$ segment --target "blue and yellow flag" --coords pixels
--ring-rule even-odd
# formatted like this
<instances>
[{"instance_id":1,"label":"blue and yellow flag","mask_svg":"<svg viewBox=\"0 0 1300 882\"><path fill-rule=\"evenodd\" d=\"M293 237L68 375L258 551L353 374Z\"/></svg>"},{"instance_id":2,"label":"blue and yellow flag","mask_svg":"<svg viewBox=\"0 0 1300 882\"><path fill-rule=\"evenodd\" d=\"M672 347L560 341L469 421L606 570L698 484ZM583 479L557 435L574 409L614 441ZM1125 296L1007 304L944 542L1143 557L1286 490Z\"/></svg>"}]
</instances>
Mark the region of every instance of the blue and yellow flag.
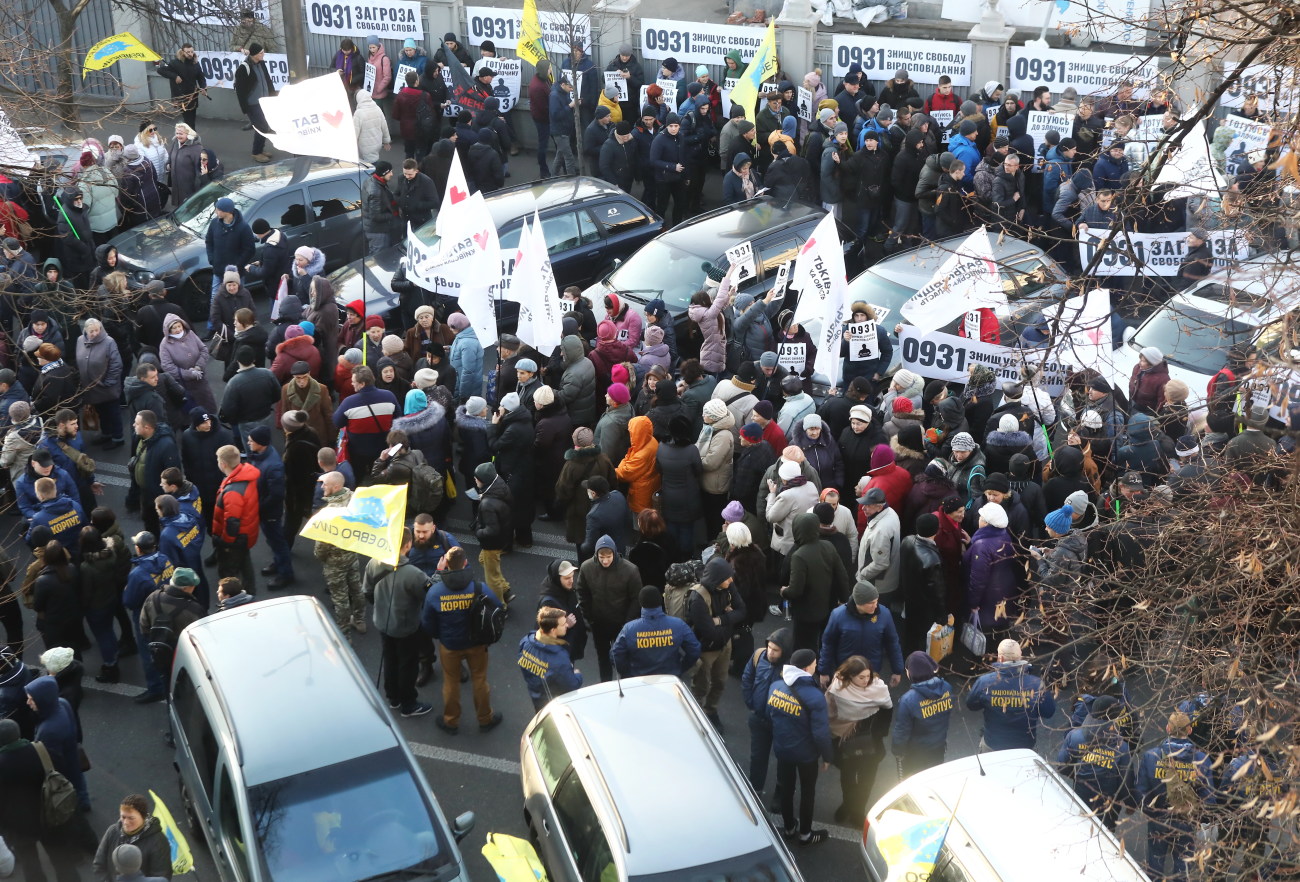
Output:
<instances>
[{"instance_id":1,"label":"blue and yellow flag","mask_svg":"<svg viewBox=\"0 0 1300 882\"><path fill-rule=\"evenodd\" d=\"M161 829L169 843L173 873L178 875L188 873L194 869L192 854L187 841L164 802L154 791L150 790L149 794L154 803L153 816L159 820Z\"/></svg>"},{"instance_id":2,"label":"blue and yellow flag","mask_svg":"<svg viewBox=\"0 0 1300 882\"><path fill-rule=\"evenodd\" d=\"M547 57L547 50L541 28L536 4L536 0L525 0L523 7L521 34L517 44L516 53L521 58L536 66L539 61Z\"/></svg>"},{"instance_id":3,"label":"blue and yellow flag","mask_svg":"<svg viewBox=\"0 0 1300 882\"><path fill-rule=\"evenodd\" d=\"M162 58L129 32L122 32L106 38L98 42L87 51L83 67L83 80L90 71L102 70L121 60L158 61Z\"/></svg>"},{"instance_id":4,"label":"blue and yellow flag","mask_svg":"<svg viewBox=\"0 0 1300 882\"><path fill-rule=\"evenodd\" d=\"M948 818L925 818L887 835L877 841L877 848L887 864L889 871L886 882L899 882L903 880L928 878L934 871L950 822Z\"/></svg>"},{"instance_id":5,"label":"blue and yellow flag","mask_svg":"<svg viewBox=\"0 0 1300 882\"><path fill-rule=\"evenodd\" d=\"M778 63L775 33L775 19L769 21L764 39L755 55L739 78L736 87L730 91L730 100L733 105L738 104L744 108L747 119L753 120L758 99L760 86L775 75L778 69ZM724 108L725 113L730 108Z\"/></svg>"},{"instance_id":6,"label":"blue and yellow flag","mask_svg":"<svg viewBox=\"0 0 1300 882\"><path fill-rule=\"evenodd\" d=\"M327 506L312 516L298 534L306 539L318 540L396 566L400 557L408 490L407 485L375 485L356 489L347 507Z\"/></svg>"}]
</instances>

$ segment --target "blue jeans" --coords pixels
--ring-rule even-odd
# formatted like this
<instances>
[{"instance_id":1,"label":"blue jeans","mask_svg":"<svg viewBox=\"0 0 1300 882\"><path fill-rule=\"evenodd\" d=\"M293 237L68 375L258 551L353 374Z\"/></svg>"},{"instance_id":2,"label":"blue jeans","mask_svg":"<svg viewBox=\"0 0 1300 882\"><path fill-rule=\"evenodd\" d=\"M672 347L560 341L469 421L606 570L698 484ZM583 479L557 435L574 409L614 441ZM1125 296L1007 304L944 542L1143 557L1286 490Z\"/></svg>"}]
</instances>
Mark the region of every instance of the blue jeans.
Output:
<instances>
[{"instance_id":1,"label":"blue jeans","mask_svg":"<svg viewBox=\"0 0 1300 882\"><path fill-rule=\"evenodd\" d=\"M894 215L892 229L888 242L902 244L904 236L914 233L918 214L917 202L905 202L896 198L894 198Z\"/></svg>"},{"instance_id":2,"label":"blue jeans","mask_svg":"<svg viewBox=\"0 0 1300 882\"><path fill-rule=\"evenodd\" d=\"M139 656L145 677L147 691L154 693L166 693L167 685L162 675L153 663L148 643L140 628L139 621L140 609L134 609L128 608L132 628L139 652Z\"/></svg>"},{"instance_id":3,"label":"blue jeans","mask_svg":"<svg viewBox=\"0 0 1300 882\"><path fill-rule=\"evenodd\" d=\"M1174 821L1168 818L1147 818L1147 873L1154 879L1165 879L1171 882L1181 882L1188 878L1188 866L1195 852L1194 825L1185 821ZM1173 866L1169 873L1165 874L1164 867L1172 852Z\"/></svg>"},{"instance_id":4,"label":"blue jeans","mask_svg":"<svg viewBox=\"0 0 1300 882\"><path fill-rule=\"evenodd\" d=\"M108 666L116 665L118 660L118 639L113 626L115 618L114 609L110 607L105 609L87 610L84 615L99 648L103 665Z\"/></svg>"},{"instance_id":5,"label":"blue jeans","mask_svg":"<svg viewBox=\"0 0 1300 882\"><path fill-rule=\"evenodd\" d=\"M124 434L121 406L117 399L111 401L96 403L94 407L100 418L101 436L117 441L123 440Z\"/></svg>"},{"instance_id":6,"label":"blue jeans","mask_svg":"<svg viewBox=\"0 0 1300 882\"><path fill-rule=\"evenodd\" d=\"M750 745L749 780L755 791L761 793L764 788L770 762L773 735L770 721L761 719L751 711L748 718L748 724L751 738Z\"/></svg>"},{"instance_id":7,"label":"blue jeans","mask_svg":"<svg viewBox=\"0 0 1300 882\"><path fill-rule=\"evenodd\" d=\"M676 560L691 560L694 556L694 521L684 522L666 521L666 532L672 540L678 556Z\"/></svg>"},{"instance_id":8,"label":"blue jeans","mask_svg":"<svg viewBox=\"0 0 1300 882\"><path fill-rule=\"evenodd\" d=\"M283 579L290 580L294 579L294 574L290 548L285 535L282 517L271 519L262 519L259 524L265 539L271 551L274 565L278 573Z\"/></svg>"},{"instance_id":9,"label":"blue jeans","mask_svg":"<svg viewBox=\"0 0 1300 882\"><path fill-rule=\"evenodd\" d=\"M538 142L537 151L537 157L540 173L543 177L549 176L548 157L548 151L550 143L550 122L535 122Z\"/></svg>"}]
</instances>

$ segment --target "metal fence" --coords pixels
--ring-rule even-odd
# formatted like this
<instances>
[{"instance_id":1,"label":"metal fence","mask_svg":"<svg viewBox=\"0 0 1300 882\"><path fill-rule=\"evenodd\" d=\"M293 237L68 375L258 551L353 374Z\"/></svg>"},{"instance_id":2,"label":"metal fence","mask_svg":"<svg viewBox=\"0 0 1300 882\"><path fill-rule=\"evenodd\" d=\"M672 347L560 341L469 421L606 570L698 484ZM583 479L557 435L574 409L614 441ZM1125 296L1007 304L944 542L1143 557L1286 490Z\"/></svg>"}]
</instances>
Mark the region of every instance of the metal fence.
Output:
<instances>
[{"instance_id":1,"label":"metal fence","mask_svg":"<svg viewBox=\"0 0 1300 882\"><path fill-rule=\"evenodd\" d=\"M53 93L57 87L56 60L47 50L61 43L59 25L53 7L43 0L23 0L19 13L27 24L27 34L10 35L11 44L19 50L25 45L39 47L43 57L38 65L18 66L13 75L15 86L32 94ZM74 43L78 63L88 48L106 36L115 34L110 0L92 0L77 20ZM77 95L117 99L122 97L121 85L109 70L92 72L83 80L79 70L74 71L74 87Z\"/></svg>"}]
</instances>

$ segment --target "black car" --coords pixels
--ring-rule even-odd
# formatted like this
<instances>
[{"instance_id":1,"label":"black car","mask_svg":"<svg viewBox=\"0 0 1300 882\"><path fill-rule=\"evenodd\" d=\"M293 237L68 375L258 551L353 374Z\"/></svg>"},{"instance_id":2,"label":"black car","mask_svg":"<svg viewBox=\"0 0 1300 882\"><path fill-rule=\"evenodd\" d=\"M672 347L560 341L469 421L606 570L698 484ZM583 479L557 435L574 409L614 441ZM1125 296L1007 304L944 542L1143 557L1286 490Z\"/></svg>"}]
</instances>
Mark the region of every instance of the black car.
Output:
<instances>
[{"instance_id":1,"label":"black car","mask_svg":"<svg viewBox=\"0 0 1300 882\"><path fill-rule=\"evenodd\" d=\"M750 241L754 247L756 276L740 284L739 291L761 298L774 286L778 267L793 260L826 212L821 207L763 196L713 210L680 224L651 241L584 292L598 316L603 315L603 296L611 292L642 307L652 299L662 299L674 317L678 341L686 339L687 308L691 297L701 289L706 276L720 282L730 265L725 252L737 245ZM851 278L863 268L856 236L844 223L837 224L845 255L846 274ZM796 297L787 289L784 305L793 307Z\"/></svg>"},{"instance_id":2,"label":"black car","mask_svg":"<svg viewBox=\"0 0 1300 882\"><path fill-rule=\"evenodd\" d=\"M318 248L326 255L326 270L342 266L365 252L365 240L361 226L361 182L369 171L367 166L303 156L231 172L204 187L174 211L119 234L111 241L123 259L147 269L167 284L168 299L180 306L193 322L207 320L213 268L208 263L204 238L218 198L231 197L246 223L261 218L284 233L291 249L305 244Z\"/></svg>"},{"instance_id":3,"label":"black car","mask_svg":"<svg viewBox=\"0 0 1300 882\"><path fill-rule=\"evenodd\" d=\"M588 177L562 177L520 185L486 195L486 203L497 228L503 259L503 277L510 272L523 223L538 212L559 291L571 285L584 286L610 272L617 264L663 230L663 219L635 198L602 180ZM440 318L458 309L456 298L442 291L424 289L406 278L406 246L402 243L355 262L330 276L340 305L363 299L368 314L389 315L392 326L406 328L414 324L414 310L425 302L436 307ZM504 298L498 305L498 324L501 331L514 331L518 318L518 304ZM427 245L437 245L436 217L414 232Z\"/></svg>"}]
</instances>

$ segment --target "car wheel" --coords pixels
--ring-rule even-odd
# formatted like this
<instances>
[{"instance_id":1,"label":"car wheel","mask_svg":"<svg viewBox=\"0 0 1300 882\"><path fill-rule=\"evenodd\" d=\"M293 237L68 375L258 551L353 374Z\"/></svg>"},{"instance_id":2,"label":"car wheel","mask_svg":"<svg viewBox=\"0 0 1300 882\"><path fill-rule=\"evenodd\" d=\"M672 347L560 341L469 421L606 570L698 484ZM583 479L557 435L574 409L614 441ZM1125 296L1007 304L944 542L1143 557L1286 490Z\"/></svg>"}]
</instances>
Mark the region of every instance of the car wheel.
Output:
<instances>
[{"instance_id":1,"label":"car wheel","mask_svg":"<svg viewBox=\"0 0 1300 882\"><path fill-rule=\"evenodd\" d=\"M201 271L190 276L174 291L173 300L193 327L205 326L210 312L212 275L210 271Z\"/></svg>"}]
</instances>

